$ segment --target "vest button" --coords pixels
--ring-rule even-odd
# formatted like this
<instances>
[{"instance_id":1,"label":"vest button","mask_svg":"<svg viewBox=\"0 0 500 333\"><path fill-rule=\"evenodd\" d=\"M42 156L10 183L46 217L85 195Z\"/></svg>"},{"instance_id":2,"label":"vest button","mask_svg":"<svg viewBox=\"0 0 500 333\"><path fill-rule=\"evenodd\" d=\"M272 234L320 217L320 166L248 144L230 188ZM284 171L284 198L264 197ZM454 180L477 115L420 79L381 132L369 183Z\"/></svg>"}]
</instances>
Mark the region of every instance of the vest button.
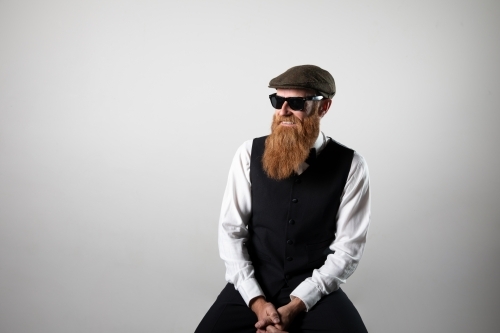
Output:
<instances>
[{"instance_id":1,"label":"vest button","mask_svg":"<svg viewBox=\"0 0 500 333\"><path fill-rule=\"evenodd\" d=\"M298 201L298 199L294 198L292 200L293 203L297 203Z\"/></svg>"},{"instance_id":2,"label":"vest button","mask_svg":"<svg viewBox=\"0 0 500 333\"><path fill-rule=\"evenodd\" d=\"M287 257L286 259L287 261L291 261L294 259L291 257Z\"/></svg>"},{"instance_id":3,"label":"vest button","mask_svg":"<svg viewBox=\"0 0 500 333\"><path fill-rule=\"evenodd\" d=\"M286 280L290 279L290 275L288 274L286 274L285 277L285 279L288 279Z\"/></svg>"},{"instance_id":4,"label":"vest button","mask_svg":"<svg viewBox=\"0 0 500 333\"><path fill-rule=\"evenodd\" d=\"M295 221L292 219L287 222L292 225L295 224Z\"/></svg>"},{"instance_id":5,"label":"vest button","mask_svg":"<svg viewBox=\"0 0 500 333\"><path fill-rule=\"evenodd\" d=\"M292 245L294 243L293 240L287 240L287 244Z\"/></svg>"}]
</instances>

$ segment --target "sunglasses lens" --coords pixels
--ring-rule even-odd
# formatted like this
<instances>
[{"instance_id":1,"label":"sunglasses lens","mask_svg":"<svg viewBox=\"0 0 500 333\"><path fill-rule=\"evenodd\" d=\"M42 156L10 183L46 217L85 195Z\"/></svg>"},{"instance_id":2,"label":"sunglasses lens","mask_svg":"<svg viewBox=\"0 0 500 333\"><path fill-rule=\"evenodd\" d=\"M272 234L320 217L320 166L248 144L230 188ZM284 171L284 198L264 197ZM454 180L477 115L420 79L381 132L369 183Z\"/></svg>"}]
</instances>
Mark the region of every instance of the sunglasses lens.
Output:
<instances>
[{"instance_id":1,"label":"sunglasses lens","mask_svg":"<svg viewBox=\"0 0 500 333\"><path fill-rule=\"evenodd\" d=\"M294 110L296 111L300 111L304 109L305 102L304 99L300 98L289 98L288 101L289 106Z\"/></svg>"},{"instance_id":2,"label":"sunglasses lens","mask_svg":"<svg viewBox=\"0 0 500 333\"><path fill-rule=\"evenodd\" d=\"M270 100L272 105L275 109L281 109L282 106L284 102L284 100L282 97L278 96L275 94L274 94L270 96Z\"/></svg>"},{"instance_id":3,"label":"sunglasses lens","mask_svg":"<svg viewBox=\"0 0 500 333\"><path fill-rule=\"evenodd\" d=\"M291 109L295 111L300 111L304 110L305 104L305 99L300 97L290 97L286 98L279 96L275 94L273 94L269 96L272 106L276 109L281 109L285 101L286 100Z\"/></svg>"}]
</instances>

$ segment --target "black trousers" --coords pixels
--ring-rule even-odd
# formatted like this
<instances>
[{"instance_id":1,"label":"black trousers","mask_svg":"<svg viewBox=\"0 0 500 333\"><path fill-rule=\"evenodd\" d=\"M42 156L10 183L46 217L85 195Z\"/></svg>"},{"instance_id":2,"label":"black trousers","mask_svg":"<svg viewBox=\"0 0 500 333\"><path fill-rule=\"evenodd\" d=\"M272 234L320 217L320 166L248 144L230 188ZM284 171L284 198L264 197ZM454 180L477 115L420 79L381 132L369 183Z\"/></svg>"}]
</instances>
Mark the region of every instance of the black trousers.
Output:
<instances>
[{"instance_id":1,"label":"black trousers","mask_svg":"<svg viewBox=\"0 0 500 333\"><path fill-rule=\"evenodd\" d=\"M288 330L291 333L327 332L334 333L367 333L366 328L358 312L352 303L341 289L338 290L322 298L310 311L302 313L295 318ZM244 302L239 292L235 289L233 285L228 283L200 323L195 333L255 333L256 330L254 326L257 321L257 317ZM290 300L289 296L292 290L288 288L283 288L277 296L270 300L277 308L288 303Z\"/></svg>"}]
</instances>

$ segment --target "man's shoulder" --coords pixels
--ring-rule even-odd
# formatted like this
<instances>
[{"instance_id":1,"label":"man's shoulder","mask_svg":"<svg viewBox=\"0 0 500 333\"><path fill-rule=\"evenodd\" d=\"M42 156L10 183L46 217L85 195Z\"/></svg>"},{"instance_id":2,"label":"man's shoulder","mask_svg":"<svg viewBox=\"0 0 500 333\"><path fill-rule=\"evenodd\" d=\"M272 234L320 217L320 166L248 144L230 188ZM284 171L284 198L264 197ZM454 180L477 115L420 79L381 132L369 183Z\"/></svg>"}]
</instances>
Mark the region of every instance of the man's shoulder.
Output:
<instances>
[{"instance_id":1,"label":"man's shoulder","mask_svg":"<svg viewBox=\"0 0 500 333\"><path fill-rule=\"evenodd\" d=\"M249 139L245 141L240 145L239 150L242 150L248 152L250 155L252 148L254 139Z\"/></svg>"},{"instance_id":2,"label":"man's shoulder","mask_svg":"<svg viewBox=\"0 0 500 333\"><path fill-rule=\"evenodd\" d=\"M327 138L330 140L339 147L348 151L352 151L352 164L351 168L352 170L357 169L362 169L367 171L367 165L366 161L362 155L357 151L335 140L330 137Z\"/></svg>"},{"instance_id":3,"label":"man's shoulder","mask_svg":"<svg viewBox=\"0 0 500 333\"><path fill-rule=\"evenodd\" d=\"M242 143L237 150L237 154L242 154L250 156L252 151L252 148L254 144L254 142L257 142L257 144L262 143L264 143L267 136L261 136L263 137L259 137L247 140Z\"/></svg>"},{"instance_id":4,"label":"man's shoulder","mask_svg":"<svg viewBox=\"0 0 500 333\"><path fill-rule=\"evenodd\" d=\"M332 144L335 146L336 146L343 150L355 152L355 150L341 143L330 137L327 137L327 140Z\"/></svg>"},{"instance_id":5,"label":"man's shoulder","mask_svg":"<svg viewBox=\"0 0 500 333\"><path fill-rule=\"evenodd\" d=\"M250 139L245 141L238 147L234 156L234 159L237 159L243 162L244 160L247 164L249 162L252 150L253 143L253 139Z\"/></svg>"},{"instance_id":6,"label":"man's shoulder","mask_svg":"<svg viewBox=\"0 0 500 333\"><path fill-rule=\"evenodd\" d=\"M362 167L366 167L366 162L365 158L359 153L360 152L354 151L353 158L353 165L356 165Z\"/></svg>"}]
</instances>

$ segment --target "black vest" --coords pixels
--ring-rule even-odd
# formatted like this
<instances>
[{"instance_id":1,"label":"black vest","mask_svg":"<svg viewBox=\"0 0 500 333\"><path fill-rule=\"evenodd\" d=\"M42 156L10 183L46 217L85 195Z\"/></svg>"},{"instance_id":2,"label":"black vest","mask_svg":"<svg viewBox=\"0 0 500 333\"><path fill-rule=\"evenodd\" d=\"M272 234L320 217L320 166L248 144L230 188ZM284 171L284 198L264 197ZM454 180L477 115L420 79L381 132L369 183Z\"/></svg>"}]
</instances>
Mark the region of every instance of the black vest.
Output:
<instances>
[{"instance_id":1,"label":"black vest","mask_svg":"<svg viewBox=\"0 0 500 333\"><path fill-rule=\"evenodd\" d=\"M330 140L312 165L300 175L293 175L287 179L278 181L268 178L262 166L262 157L264 150L266 137L253 139L250 170L252 197L252 214L248 226L250 237L246 244L255 270L255 275L265 294L270 297L274 296L284 287L295 288L306 278L311 276L313 270L323 265L328 254L333 253L328 247L335 238L337 212L350 169L354 151Z\"/></svg>"}]
</instances>

